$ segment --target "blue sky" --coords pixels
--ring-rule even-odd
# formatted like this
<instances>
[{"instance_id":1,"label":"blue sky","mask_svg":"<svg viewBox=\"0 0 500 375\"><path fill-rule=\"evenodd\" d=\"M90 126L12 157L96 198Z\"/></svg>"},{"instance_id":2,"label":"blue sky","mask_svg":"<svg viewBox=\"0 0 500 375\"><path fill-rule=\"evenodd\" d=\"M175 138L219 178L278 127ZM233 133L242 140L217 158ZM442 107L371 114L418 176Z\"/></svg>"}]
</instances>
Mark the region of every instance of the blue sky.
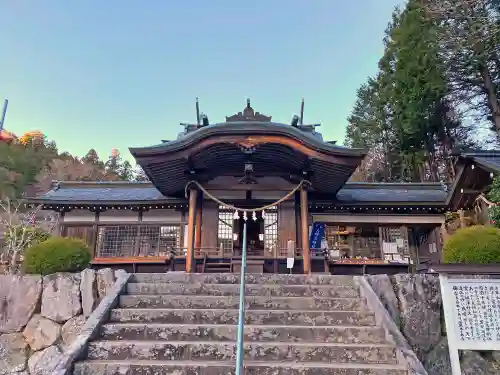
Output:
<instances>
[{"instance_id":1,"label":"blue sky","mask_svg":"<svg viewBox=\"0 0 500 375\"><path fill-rule=\"evenodd\" d=\"M402 1L381 0L336 1L332 0L255 0L251 1L229 0L157 0L139 1L123 0L47 1L0 0L0 98L5 97L10 100L5 127L19 134L29 130L39 130L58 143L59 148L80 156L93 147L106 159L112 148L117 148L128 158L127 147L157 144L162 139L173 139L182 129L179 122L195 122L195 98L199 96L201 110L208 115L211 123L223 121L224 117L242 110L247 97L251 98L254 109L268 115L278 122L289 123L293 115L299 112L301 98L305 97L305 123L321 123L325 139L342 141L347 117L353 105L357 88L377 70L377 62L383 50L382 38L393 8Z\"/></svg>"}]
</instances>

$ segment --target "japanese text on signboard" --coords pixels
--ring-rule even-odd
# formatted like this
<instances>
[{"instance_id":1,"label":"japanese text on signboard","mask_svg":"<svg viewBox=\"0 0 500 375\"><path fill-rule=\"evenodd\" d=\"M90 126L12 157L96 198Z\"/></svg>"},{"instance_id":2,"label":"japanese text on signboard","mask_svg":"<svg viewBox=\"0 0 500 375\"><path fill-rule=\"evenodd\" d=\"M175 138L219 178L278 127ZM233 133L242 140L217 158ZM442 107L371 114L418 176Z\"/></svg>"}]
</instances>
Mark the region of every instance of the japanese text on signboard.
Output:
<instances>
[{"instance_id":1,"label":"japanese text on signboard","mask_svg":"<svg viewBox=\"0 0 500 375\"><path fill-rule=\"evenodd\" d=\"M453 281L451 289L453 293L455 316L455 327L457 340L463 343L487 343L500 342L500 283L483 283L475 282L473 283Z\"/></svg>"}]
</instances>

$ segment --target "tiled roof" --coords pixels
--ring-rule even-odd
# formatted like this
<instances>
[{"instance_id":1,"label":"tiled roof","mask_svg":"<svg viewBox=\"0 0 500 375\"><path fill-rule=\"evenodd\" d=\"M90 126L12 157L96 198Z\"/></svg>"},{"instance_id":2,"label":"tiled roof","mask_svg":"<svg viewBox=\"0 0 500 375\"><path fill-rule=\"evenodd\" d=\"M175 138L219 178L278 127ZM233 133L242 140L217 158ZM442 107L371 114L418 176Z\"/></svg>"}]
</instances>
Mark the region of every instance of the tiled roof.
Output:
<instances>
[{"instance_id":1,"label":"tiled roof","mask_svg":"<svg viewBox=\"0 0 500 375\"><path fill-rule=\"evenodd\" d=\"M51 202L107 202L125 202L136 201L140 202L157 201L179 201L179 199L164 197L151 183L131 182L61 182L52 190L36 198L36 200Z\"/></svg>"},{"instance_id":2,"label":"tiled roof","mask_svg":"<svg viewBox=\"0 0 500 375\"><path fill-rule=\"evenodd\" d=\"M122 202L129 203L134 201L138 202L156 202L161 201L178 202L182 201L181 199L165 197L150 183L108 182L62 182L55 189L35 199L38 201L49 202ZM420 202L445 203L448 193L442 185L438 184L381 184L349 183L337 193L337 201L347 204L380 203L416 203Z\"/></svg>"},{"instance_id":3,"label":"tiled roof","mask_svg":"<svg viewBox=\"0 0 500 375\"><path fill-rule=\"evenodd\" d=\"M242 121L237 122L229 122L213 124L207 126L201 127L194 131L186 134L178 139L146 147L133 147L129 148L131 154L135 157L151 152L170 151L182 149L198 141L212 136L225 135L249 135L256 134L285 135L300 140L305 143L324 151L338 153L338 155L357 156L366 156L367 150L355 148L350 148L324 141L321 136L319 137L313 133L300 130L299 128L286 124L270 122Z\"/></svg>"},{"instance_id":4,"label":"tiled roof","mask_svg":"<svg viewBox=\"0 0 500 375\"><path fill-rule=\"evenodd\" d=\"M348 204L373 203L377 202L386 203L408 203L412 202L416 203L421 202L444 203L448 196L448 192L446 186L439 184L408 183L404 184L390 183L374 183L370 184L364 183L347 183L337 194L337 200Z\"/></svg>"}]
</instances>

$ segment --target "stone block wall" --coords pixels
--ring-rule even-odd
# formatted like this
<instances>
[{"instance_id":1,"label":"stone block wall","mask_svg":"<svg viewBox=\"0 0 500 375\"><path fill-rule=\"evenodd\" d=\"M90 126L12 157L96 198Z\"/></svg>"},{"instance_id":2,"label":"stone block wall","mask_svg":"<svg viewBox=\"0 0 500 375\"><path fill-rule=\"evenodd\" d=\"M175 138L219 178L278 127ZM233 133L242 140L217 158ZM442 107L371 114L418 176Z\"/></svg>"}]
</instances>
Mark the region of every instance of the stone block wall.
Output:
<instances>
[{"instance_id":1,"label":"stone block wall","mask_svg":"<svg viewBox=\"0 0 500 375\"><path fill-rule=\"evenodd\" d=\"M116 277L111 269L104 269L97 271L87 269L79 273L59 273L46 276L22 275L0 275L0 375L48 375L52 373L51 362L68 347L77 336L84 325L86 319L97 306L100 301L112 287Z\"/></svg>"},{"instance_id":2,"label":"stone block wall","mask_svg":"<svg viewBox=\"0 0 500 375\"><path fill-rule=\"evenodd\" d=\"M448 345L442 307L442 302L438 275L429 274L398 274L393 276L383 275L374 275L366 276L368 281L397 326L424 366L429 375L451 375L451 366L449 358ZM462 351L461 356L462 373L468 375L489 375L500 374L500 352L488 352Z\"/></svg>"}]
</instances>

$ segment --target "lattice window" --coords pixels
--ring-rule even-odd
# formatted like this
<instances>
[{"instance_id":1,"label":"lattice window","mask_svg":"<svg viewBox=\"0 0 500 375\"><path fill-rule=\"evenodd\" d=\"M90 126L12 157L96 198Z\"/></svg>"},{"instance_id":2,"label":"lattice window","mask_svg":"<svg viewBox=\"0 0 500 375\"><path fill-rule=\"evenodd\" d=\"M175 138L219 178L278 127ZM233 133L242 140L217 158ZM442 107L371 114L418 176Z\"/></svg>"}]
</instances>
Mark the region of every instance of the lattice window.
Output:
<instances>
[{"instance_id":1,"label":"lattice window","mask_svg":"<svg viewBox=\"0 0 500 375\"><path fill-rule=\"evenodd\" d=\"M143 227L139 227L139 236L138 247L137 251L139 256L154 256L158 254L159 250L159 244L160 232L158 226L147 226Z\"/></svg>"},{"instance_id":2,"label":"lattice window","mask_svg":"<svg viewBox=\"0 0 500 375\"><path fill-rule=\"evenodd\" d=\"M156 225L150 226L105 226L99 227L98 236L97 257L116 257L139 256L158 256L167 255L170 251L174 251L180 247L181 239L181 229L179 225L166 225L164 226Z\"/></svg>"},{"instance_id":3,"label":"lattice window","mask_svg":"<svg viewBox=\"0 0 500 375\"><path fill-rule=\"evenodd\" d=\"M228 252L230 254L233 250L233 243L234 221L233 217L234 213L222 206L220 206L218 216L218 224L217 243L218 249L223 248L224 253Z\"/></svg>"},{"instance_id":4,"label":"lattice window","mask_svg":"<svg viewBox=\"0 0 500 375\"><path fill-rule=\"evenodd\" d=\"M272 207L272 208L265 211L264 222L264 246L265 250L270 252L274 252L277 247L278 243L278 212L276 207Z\"/></svg>"},{"instance_id":5,"label":"lattice window","mask_svg":"<svg viewBox=\"0 0 500 375\"><path fill-rule=\"evenodd\" d=\"M133 256L135 251L138 231L138 226L106 226L104 227L99 227L98 232L98 236L97 257L122 257Z\"/></svg>"},{"instance_id":6,"label":"lattice window","mask_svg":"<svg viewBox=\"0 0 500 375\"><path fill-rule=\"evenodd\" d=\"M167 252L171 249L179 249L181 246L181 227L178 225L169 225L165 226L160 226L160 256Z\"/></svg>"}]
</instances>

